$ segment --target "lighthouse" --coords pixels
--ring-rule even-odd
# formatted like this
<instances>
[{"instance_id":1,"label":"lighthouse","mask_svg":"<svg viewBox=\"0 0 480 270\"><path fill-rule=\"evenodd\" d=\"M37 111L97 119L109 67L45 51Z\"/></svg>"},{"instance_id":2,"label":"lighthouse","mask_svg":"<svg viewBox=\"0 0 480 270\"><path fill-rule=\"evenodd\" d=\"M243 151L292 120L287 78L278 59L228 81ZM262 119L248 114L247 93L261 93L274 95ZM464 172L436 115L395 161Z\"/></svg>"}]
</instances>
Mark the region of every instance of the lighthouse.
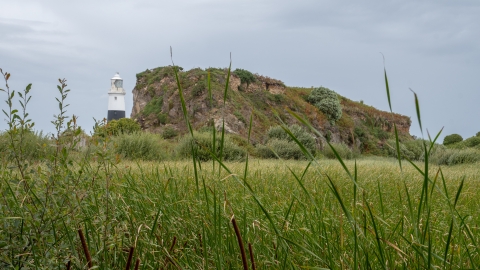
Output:
<instances>
[{"instance_id":1,"label":"lighthouse","mask_svg":"<svg viewBox=\"0 0 480 270\"><path fill-rule=\"evenodd\" d=\"M111 85L110 89L108 93L108 112L107 121L116 120L123 118L125 118L125 92L123 88L123 79L120 77L118 71L111 80Z\"/></svg>"}]
</instances>

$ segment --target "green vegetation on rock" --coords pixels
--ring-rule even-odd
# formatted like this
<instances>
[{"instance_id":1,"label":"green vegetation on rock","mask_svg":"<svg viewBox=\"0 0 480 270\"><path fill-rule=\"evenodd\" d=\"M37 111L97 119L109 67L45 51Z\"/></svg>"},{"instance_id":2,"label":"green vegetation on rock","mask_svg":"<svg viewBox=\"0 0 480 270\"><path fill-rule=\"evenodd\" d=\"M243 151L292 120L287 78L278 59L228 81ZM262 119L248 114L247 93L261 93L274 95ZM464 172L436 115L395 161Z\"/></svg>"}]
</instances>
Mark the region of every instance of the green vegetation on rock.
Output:
<instances>
[{"instance_id":1,"label":"green vegetation on rock","mask_svg":"<svg viewBox=\"0 0 480 270\"><path fill-rule=\"evenodd\" d=\"M232 73L234 74L240 78L242 85L243 83L247 84L247 88L248 88L250 84L256 81L255 75L250 72L250 71L242 69L237 69Z\"/></svg>"},{"instance_id":2,"label":"green vegetation on rock","mask_svg":"<svg viewBox=\"0 0 480 270\"><path fill-rule=\"evenodd\" d=\"M249 116L253 114L251 138L255 144L266 144L264 137L270 127L278 125L278 117L288 126L299 123L289 112L290 111L309 121L324 136L317 139L319 146L332 139L336 143L342 143L355 150L365 154L387 155L384 146L385 141L393 138L393 122L399 129L399 135L404 142L413 138L408 134L411 122L409 118L401 115L384 112L367 105L347 99L324 87L315 89L309 88L287 87L280 81L239 69L233 72L225 94L228 70L224 68L196 68L186 71L180 70L178 74L183 91L187 112L192 121L192 129L199 130L205 126L210 126L210 120L225 117L226 124L233 132L246 139ZM153 69L139 75L134 91L137 99L131 116L136 118L143 128L152 132L162 132L165 124L174 127L180 136L187 132L187 127L181 115L182 110L175 78L171 66ZM238 91L232 88L246 83L245 79L250 82L249 91ZM318 108L315 104L320 102L322 96L331 101L328 106ZM160 76L162 80L151 84L148 89L144 87L154 76ZM156 93L153 97L150 93Z\"/></svg>"},{"instance_id":3,"label":"green vegetation on rock","mask_svg":"<svg viewBox=\"0 0 480 270\"><path fill-rule=\"evenodd\" d=\"M142 112L143 112L144 115L156 114L160 113L163 105L163 96L156 96L158 97L153 97L145 106Z\"/></svg>"},{"instance_id":4,"label":"green vegetation on rock","mask_svg":"<svg viewBox=\"0 0 480 270\"><path fill-rule=\"evenodd\" d=\"M337 95L334 91L324 87L320 87L312 90L312 91L308 97L308 101L315 106L322 112L326 115L331 123L334 123L339 120L342 116L342 109Z\"/></svg>"}]
</instances>

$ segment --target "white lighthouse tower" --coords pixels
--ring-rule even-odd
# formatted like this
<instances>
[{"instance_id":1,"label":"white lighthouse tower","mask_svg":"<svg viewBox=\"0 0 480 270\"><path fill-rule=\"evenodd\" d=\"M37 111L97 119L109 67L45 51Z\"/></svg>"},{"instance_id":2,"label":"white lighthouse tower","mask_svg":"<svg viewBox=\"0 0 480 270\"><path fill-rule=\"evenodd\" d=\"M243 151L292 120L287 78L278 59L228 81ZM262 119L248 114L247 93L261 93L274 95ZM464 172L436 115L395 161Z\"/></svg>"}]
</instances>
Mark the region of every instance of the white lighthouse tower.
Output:
<instances>
[{"instance_id":1,"label":"white lighthouse tower","mask_svg":"<svg viewBox=\"0 0 480 270\"><path fill-rule=\"evenodd\" d=\"M118 71L111 80L111 87L108 93L109 97L108 104L108 112L107 121L116 120L123 118L125 118L125 92L123 88L123 79L120 77Z\"/></svg>"}]
</instances>

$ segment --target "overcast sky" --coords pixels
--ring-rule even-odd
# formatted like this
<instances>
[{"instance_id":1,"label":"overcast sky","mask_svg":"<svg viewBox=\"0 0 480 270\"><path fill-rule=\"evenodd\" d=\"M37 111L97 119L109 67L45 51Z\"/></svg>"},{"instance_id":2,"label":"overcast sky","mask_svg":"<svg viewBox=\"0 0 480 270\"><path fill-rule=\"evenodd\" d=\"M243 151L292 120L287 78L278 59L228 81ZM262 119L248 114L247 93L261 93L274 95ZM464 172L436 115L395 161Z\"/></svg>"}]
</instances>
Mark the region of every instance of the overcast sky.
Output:
<instances>
[{"instance_id":1,"label":"overcast sky","mask_svg":"<svg viewBox=\"0 0 480 270\"><path fill-rule=\"evenodd\" d=\"M436 134L444 125L443 136L457 132L465 138L475 135L480 129L480 0L453 1L384 1L259 0L131 1L57 1L53 0L33 1L16 0L0 3L0 68L11 73L10 87L19 91L29 83L33 84L30 114L38 129L48 132L53 132L52 119L58 108L56 103L58 78L66 78L70 89L68 114L78 115L81 126L90 132L94 118L101 119L107 116L107 94L112 76L118 71L124 80L127 104L126 114L130 116L133 100L132 91L135 85L135 74L147 69L171 64L169 46L173 47L174 63L185 68L227 67L232 52L232 69L241 68L284 81L287 86L325 86L353 100L359 100L383 110L389 110L383 77L383 62L381 52L385 55L392 96L394 111L411 117L413 121L411 131L413 135L422 136L416 118L412 89L419 95L423 127ZM6 130L6 121L0 121L0 130ZM2 101L0 107L4 110L6 105ZM0 93L3 101L7 95Z\"/></svg>"}]
</instances>

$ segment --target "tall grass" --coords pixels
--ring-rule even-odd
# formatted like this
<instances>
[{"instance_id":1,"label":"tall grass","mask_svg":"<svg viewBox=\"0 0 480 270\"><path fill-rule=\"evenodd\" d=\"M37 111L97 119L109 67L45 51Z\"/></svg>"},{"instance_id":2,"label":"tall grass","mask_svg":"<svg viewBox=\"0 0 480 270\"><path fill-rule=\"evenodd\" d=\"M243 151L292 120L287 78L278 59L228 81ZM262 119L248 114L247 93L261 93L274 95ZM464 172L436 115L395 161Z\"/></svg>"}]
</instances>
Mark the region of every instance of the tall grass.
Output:
<instances>
[{"instance_id":1,"label":"tall grass","mask_svg":"<svg viewBox=\"0 0 480 270\"><path fill-rule=\"evenodd\" d=\"M121 155L125 158L129 159L152 160L156 160L158 161L166 159L172 155L169 143L162 139L159 135L149 133L141 132L136 133L128 134L122 134L115 137L113 141L116 153Z\"/></svg>"},{"instance_id":2,"label":"tall grass","mask_svg":"<svg viewBox=\"0 0 480 270\"><path fill-rule=\"evenodd\" d=\"M54 269L66 267L73 269L126 269L135 261L141 269L253 269L318 269L474 269L480 267L479 232L480 217L474 213L480 208L478 193L480 173L475 166L446 168L431 165L430 161L437 136L422 142L424 162L418 162L402 156L398 135L395 141L398 163L383 159L344 160L332 143L327 145L337 160L317 160L285 124L281 126L304 154L306 161L253 160L246 154L244 163L229 163L225 161L226 137L224 129L210 132L211 145L205 147L213 162L201 162L198 149L190 144L191 161L137 162L121 161L111 148L108 138L94 137L91 151L85 151L83 158L71 159L69 149L58 142L58 150L36 167L20 165L10 161L1 162L0 189L2 194L0 248L0 268L25 268ZM185 120L191 138L198 136L191 128L177 68L173 64ZM302 117L292 112L300 122L312 128ZM387 76L385 71L388 101L391 107ZM418 99L415 95L418 118L421 119ZM67 127L60 123L56 126L59 131ZM223 98L227 97L228 77ZM29 188L23 188L26 180Z\"/></svg>"},{"instance_id":3,"label":"tall grass","mask_svg":"<svg viewBox=\"0 0 480 270\"><path fill-rule=\"evenodd\" d=\"M192 155L195 154L196 160L203 161L212 160L211 152L216 153L216 155L220 155L220 150L222 150L223 159L227 161L241 161L245 159L245 150L234 143L230 138L230 136L224 136L222 141L218 133L215 136L216 140L213 144L212 133L193 132L193 137L189 134L181 138L176 148L177 156L184 158L192 158ZM192 146L195 149L193 154L192 151ZM221 149L221 145L223 145L223 149ZM216 149L214 149L214 144Z\"/></svg>"}]
</instances>

